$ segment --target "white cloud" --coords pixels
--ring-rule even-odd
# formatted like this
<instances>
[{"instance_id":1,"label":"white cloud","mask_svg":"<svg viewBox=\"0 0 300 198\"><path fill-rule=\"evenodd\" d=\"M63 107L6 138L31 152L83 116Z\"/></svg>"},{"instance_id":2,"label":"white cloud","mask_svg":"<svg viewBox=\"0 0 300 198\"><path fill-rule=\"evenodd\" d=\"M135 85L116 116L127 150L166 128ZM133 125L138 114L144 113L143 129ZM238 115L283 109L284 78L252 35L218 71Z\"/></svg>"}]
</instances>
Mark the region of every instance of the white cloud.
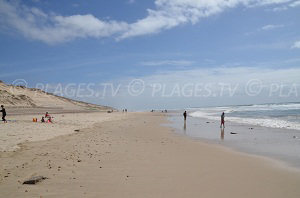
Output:
<instances>
[{"instance_id":1,"label":"white cloud","mask_svg":"<svg viewBox=\"0 0 300 198\"><path fill-rule=\"evenodd\" d=\"M296 7L300 6L300 1L296 1L290 4L289 3L289 7Z\"/></svg>"},{"instance_id":2,"label":"white cloud","mask_svg":"<svg viewBox=\"0 0 300 198\"><path fill-rule=\"evenodd\" d=\"M267 26L263 26L263 27L259 29L262 30L267 31L268 30L272 30L277 28L284 27L284 25L265 25Z\"/></svg>"},{"instance_id":3,"label":"white cloud","mask_svg":"<svg viewBox=\"0 0 300 198\"><path fill-rule=\"evenodd\" d=\"M293 2L292 2L286 5L285 5L278 7L273 8L273 11L282 11L286 10L290 8L294 8L300 6L300 1L298 0Z\"/></svg>"},{"instance_id":4,"label":"white cloud","mask_svg":"<svg viewBox=\"0 0 300 198\"><path fill-rule=\"evenodd\" d=\"M292 47L293 48L299 48L300 50L300 41L297 41L297 43L296 41Z\"/></svg>"},{"instance_id":5,"label":"white cloud","mask_svg":"<svg viewBox=\"0 0 300 198\"><path fill-rule=\"evenodd\" d=\"M79 7L79 4L72 4L73 7Z\"/></svg>"},{"instance_id":6,"label":"white cloud","mask_svg":"<svg viewBox=\"0 0 300 198\"><path fill-rule=\"evenodd\" d=\"M135 0L128 0L127 2L128 4L132 4L135 3Z\"/></svg>"},{"instance_id":7,"label":"white cloud","mask_svg":"<svg viewBox=\"0 0 300 198\"><path fill-rule=\"evenodd\" d=\"M285 27L285 25L276 25L268 24L270 25L266 25L262 27L261 27L256 30L252 32L249 32L245 33L245 36L247 36L258 33L264 31L268 31L273 30L279 28Z\"/></svg>"},{"instance_id":8,"label":"white cloud","mask_svg":"<svg viewBox=\"0 0 300 198\"><path fill-rule=\"evenodd\" d=\"M300 83L299 75L300 73L300 68L288 68L278 69L255 67L219 67L218 68L200 69L169 71L158 72L155 74L142 78L145 82L150 83L168 83L172 84L172 82L177 83L194 83L198 82L205 83L212 83L212 84L220 82L234 83L244 83L251 79L259 79L267 83L276 82L296 83Z\"/></svg>"},{"instance_id":9,"label":"white cloud","mask_svg":"<svg viewBox=\"0 0 300 198\"><path fill-rule=\"evenodd\" d=\"M164 61L155 61L141 62L140 64L144 66L161 66L165 65L180 66L187 66L191 65L195 63L194 61L180 60L166 60Z\"/></svg>"},{"instance_id":10,"label":"white cloud","mask_svg":"<svg viewBox=\"0 0 300 198\"><path fill-rule=\"evenodd\" d=\"M273 10L274 12L279 11L283 11L289 9L285 6L281 6L283 7L279 7L273 8Z\"/></svg>"},{"instance_id":11,"label":"white cloud","mask_svg":"<svg viewBox=\"0 0 300 198\"><path fill-rule=\"evenodd\" d=\"M130 78L118 79L112 83L116 85L120 84L125 85L129 85L133 79L141 79L145 83L145 88L139 97L132 97L128 91L128 86L123 86L119 90L122 95L117 95L114 99L122 104L126 101L131 101L134 107L138 106L142 109L149 108L183 108L189 106L206 106L211 105L246 104L274 102L283 102L289 100L293 100L298 99L294 92L288 98L279 95L289 93L292 86L297 85L297 92L300 88L300 81L299 77L300 73L300 68L285 68L279 69L256 67L219 67L215 68L204 68L184 70L177 70L161 71L145 76ZM261 82L262 89L256 97L250 97L247 94L247 85L251 82ZM283 89L272 93L272 97L270 97L271 88L274 84L280 86L284 85ZM250 87L256 90L260 87ZM135 89L142 89L136 86Z\"/></svg>"},{"instance_id":12,"label":"white cloud","mask_svg":"<svg viewBox=\"0 0 300 198\"><path fill-rule=\"evenodd\" d=\"M291 2L293 0L262 0L258 1L254 1L255 3L253 4L261 6L264 5L276 4L274 5L278 4L282 4Z\"/></svg>"},{"instance_id":13,"label":"white cloud","mask_svg":"<svg viewBox=\"0 0 300 198\"><path fill-rule=\"evenodd\" d=\"M49 44L54 44L69 41L78 38L94 37L92 38L112 37L118 40L124 39L132 37L156 33L187 23L195 24L203 18L218 14L224 11L238 6L239 5L248 7L272 5L282 4L291 2L291 0L203 0L155 0L155 9L148 9L146 17L131 24L122 21L102 20L90 14L84 15L63 16L53 13L47 13L37 8L31 8L17 1L0 0L0 27L9 27L21 33L26 37L30 39L42 41ZM299 1L293 1L290 5L297 6ZM130 0L129 2L134 2Z\"/></svg>"},{"instance_id":14,"label":"white cloud","mask_svg":"<svg viewBox=\"0 0 300 198\"><path fill-rule=\"evenodd\" d=\"M21 32L25 37L36 40L39 40L49 44L53 44L67 41L72 40L78 38L93 37L98 38L104 37L108 37L120 32L126 31L128 28L128 24L124 22L110 21L103 21L89 14L87 15L82 15L62 16L50 13L46 13L37 8L30 8L24 5L22 5L16 2L11 3L4 0L0 2L0 21L2 25L9 26Z\"/></svg>"},{"instance_id":15,"label":"white cloud","mask_svg":"<svg viewBox=\"0 0 300 198\"><path fill-rule=\"evenodd\" d=\"M118 39L122 39L141 35L145 35L159 32L163 30L169 29L182 24L189 22L193 24L197 23L201 18L208 17L215 14L219 13L228 8L234 7L241 2L238 0L231 0L227 1L221 0L206 1L200 0L156 0L155 2L157 9L155 10L147 9L148 16L130 25L129 31L127 31L121 35Z\"/></svg>"}]
</instances>

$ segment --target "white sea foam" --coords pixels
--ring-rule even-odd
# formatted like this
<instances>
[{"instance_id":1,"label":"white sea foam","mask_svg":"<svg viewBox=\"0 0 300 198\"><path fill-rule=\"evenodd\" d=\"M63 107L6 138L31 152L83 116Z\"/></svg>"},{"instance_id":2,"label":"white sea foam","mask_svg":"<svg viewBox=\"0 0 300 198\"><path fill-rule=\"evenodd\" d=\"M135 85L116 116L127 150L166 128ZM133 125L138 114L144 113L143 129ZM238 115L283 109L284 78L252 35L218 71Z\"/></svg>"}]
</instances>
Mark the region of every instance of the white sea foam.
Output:
<instances>
[{"instance_id":1,"label":"white sea foam","mask_svg":"<svg viewBox=\"0 0 300 198\"><path fill-rule=\"evenodd\" d=\"M216 107L211 108L217 110L232 111L264 111L283 110L300 110L300 103L284 103L280 104L264 104L254 105L236 106L232 106Z\"/></svg>"},{"instance_id":2,"label":"white sea foam","mask_svg":"<svg viewBox=\"0 0 300 198\"><path fill-rule=\"evenodd\" d=\"M189 114L190 116L195 117L204 118L214 120L220 120L220 115L222 111L229 113L242 112L246 113L250 111L252 112L254 111L258 112L267 111L272 111L295 110L300 110L300 103L289 103L287 104L266 104L262 105L240 106L217 107L209 108L202 108ZM276 128L282 128L300 130L300 122L292 121L295 119L299 119L299 117L292 116L286 115L287 116L276 118L278 117L263 116L263 113L261 113L259 118L252 117L250 116L246 118L244 117L239 117L238 113L237 115L232 114L226 117L226 120L229 121L244 124L255 125Z\"/></svg>"}]
</instances>

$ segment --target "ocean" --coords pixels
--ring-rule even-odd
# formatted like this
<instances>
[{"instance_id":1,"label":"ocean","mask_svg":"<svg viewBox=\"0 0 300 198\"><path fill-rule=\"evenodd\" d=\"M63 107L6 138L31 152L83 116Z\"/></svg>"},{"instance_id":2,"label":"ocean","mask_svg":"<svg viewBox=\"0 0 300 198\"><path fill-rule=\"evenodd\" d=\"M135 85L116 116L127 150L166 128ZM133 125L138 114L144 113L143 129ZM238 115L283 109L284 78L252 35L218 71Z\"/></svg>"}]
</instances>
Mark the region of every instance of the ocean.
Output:
<instances>
[{"instance_id":1,"label":"ocean","mask_svg":"<svg viewBox=\"0 0 300 198\"><path fill-rule=\"evenodd\" d=\"M242 105L216 107L194 108L186 109L188 113L187 122L184 123L182 114L184 110L179 111L169 114L170 126L174 128L176 133L193 138L200 139L205 142L209 142L215 144L220 144L224 146L229 147L242 152L269 157L286 163L293 167L300 169L300 103L278 103L276 104ZM220 129L220 118L222 112L225 112L225 129Z\"/></svg>"},{"instance_id":2,"label":"ocean","mask_svg":"<svg viewBox=\"0 0 300 198\"><path fill-rule=\"evenodd\" d=\"M220 120L221 113L225 111L225 120L238 123L244 124L255 125L274 128L292 129L296 130L300 130L300 103L285 103L269 104L247 105L230 106L216 107L194 108L189 109L189 115L196 118L205 118L213 120Z\"/></svg>"}]
</instances>

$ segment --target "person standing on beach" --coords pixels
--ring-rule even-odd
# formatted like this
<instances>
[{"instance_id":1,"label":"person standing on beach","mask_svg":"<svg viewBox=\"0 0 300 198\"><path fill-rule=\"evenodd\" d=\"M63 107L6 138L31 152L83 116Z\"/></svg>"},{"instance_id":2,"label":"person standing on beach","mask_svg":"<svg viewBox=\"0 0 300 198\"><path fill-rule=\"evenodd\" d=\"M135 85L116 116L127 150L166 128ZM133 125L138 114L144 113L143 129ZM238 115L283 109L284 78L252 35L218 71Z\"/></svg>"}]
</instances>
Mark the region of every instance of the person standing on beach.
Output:
<instances>
[{"instance_id":1,"label":"person standing on beach","mask_svg":"<svg viewBox=\"0 0 300 198\"><path fill-rule=\"evenodd\" d=\"M2 112L2 122L3 120L6 124L7 122L5 118L6 116L6 111L3 104L2 106L1 104L1 108L0 112Z\"/></svg>"},{"instance_id":2,"label":"person standing on beach","mask_svg":"<svg viewBox=\"0 0 300 198\"><path fill-rule=\"evenodd\" d=\"M221 115L221 123L220 128L222 128L222 124L224 129L225 127L225 119L224 121L225 117L225 113L223 112Z\"/></svg>"},{"instance_id":3,"label":"person standing on beach","mask_svg":"<svg viewBox=\"0 0 300 198\"><path fill-rule=\"evenodd\" d=\"M183 114L184 118L184 122L186 122L187 113L186 110Z\"/></svg>"}]
</instances>

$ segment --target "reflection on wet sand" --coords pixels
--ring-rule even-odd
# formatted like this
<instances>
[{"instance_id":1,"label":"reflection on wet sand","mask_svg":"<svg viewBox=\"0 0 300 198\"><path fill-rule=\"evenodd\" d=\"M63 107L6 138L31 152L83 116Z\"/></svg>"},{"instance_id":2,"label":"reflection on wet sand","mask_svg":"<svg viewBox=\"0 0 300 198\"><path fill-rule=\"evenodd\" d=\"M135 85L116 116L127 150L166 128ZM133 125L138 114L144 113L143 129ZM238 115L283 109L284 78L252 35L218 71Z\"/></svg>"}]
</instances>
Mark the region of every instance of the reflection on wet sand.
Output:
<instances>
[{"instance_id":1,"label":"reflection on wet sand","mask_svg":"<svg viewBox=\"0 0 300 198\"><path fill-rule=\"evenodd\" d=\"M221 131L221 139L224 140L224 128L222 126Z\"/></svg>"},{"instance_id":2,"label":"reflection on wet sand","mask_svg":"<svg viewBox=\"0 0 300 198\"><path fill-rule=\"evenodd\" d=\"M186 134L186 122L184 122L184 128L183 126L184 134Z\"/></svg>"}]
</instances>

